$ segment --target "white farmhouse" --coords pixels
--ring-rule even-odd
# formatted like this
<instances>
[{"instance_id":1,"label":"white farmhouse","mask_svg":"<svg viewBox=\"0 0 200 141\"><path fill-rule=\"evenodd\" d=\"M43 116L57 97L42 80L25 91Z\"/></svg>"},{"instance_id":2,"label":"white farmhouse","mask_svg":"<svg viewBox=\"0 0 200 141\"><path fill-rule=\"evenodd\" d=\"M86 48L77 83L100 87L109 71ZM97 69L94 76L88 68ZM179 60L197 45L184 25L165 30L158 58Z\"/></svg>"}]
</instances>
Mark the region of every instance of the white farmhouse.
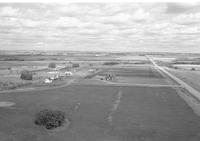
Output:
<instances>
[{"instance_id":1,"label":"white farmhouse","mask_svg":"<svg viewBox=\"0 0 200 141\"><path fill-rule=\"evenodd\" d=\"M52 80L51 80L47 78L47 80L46 78L44 82L47 83L52 83Z\"/></svg>"},{"instance_id":2,"label":"white farmhouse","mask_svg":"<svg viewBox=\"0 0 200 141\"><path fill-rule=\"evenodd\" d=\"M72 72L68 71L66 71L65 74L67 76L72 76L73 75Z\"/></svg>"}]
</instances>

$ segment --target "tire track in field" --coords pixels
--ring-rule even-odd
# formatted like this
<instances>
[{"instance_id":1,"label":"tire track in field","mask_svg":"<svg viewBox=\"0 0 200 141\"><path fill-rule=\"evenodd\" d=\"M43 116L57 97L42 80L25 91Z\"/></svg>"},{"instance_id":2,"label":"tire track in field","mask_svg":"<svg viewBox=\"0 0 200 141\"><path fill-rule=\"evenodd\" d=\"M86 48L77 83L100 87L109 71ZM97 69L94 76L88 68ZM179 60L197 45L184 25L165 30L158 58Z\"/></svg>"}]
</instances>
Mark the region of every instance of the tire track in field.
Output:
<instances>
[{"instance_id":1,"label":"tire track in field","mask_svg":"<svg viewBox=\"0 0 200 141\"><path fill-rule=\"evenodd\" d=\"M111 109L110 113L108 115L107 120L110 126L114 125L113 124L113 115L114 113L118 108L120 104L122 96L122 91L121 90L117 93L117 97L114 102Z\"/></svg>"}]
</instances>

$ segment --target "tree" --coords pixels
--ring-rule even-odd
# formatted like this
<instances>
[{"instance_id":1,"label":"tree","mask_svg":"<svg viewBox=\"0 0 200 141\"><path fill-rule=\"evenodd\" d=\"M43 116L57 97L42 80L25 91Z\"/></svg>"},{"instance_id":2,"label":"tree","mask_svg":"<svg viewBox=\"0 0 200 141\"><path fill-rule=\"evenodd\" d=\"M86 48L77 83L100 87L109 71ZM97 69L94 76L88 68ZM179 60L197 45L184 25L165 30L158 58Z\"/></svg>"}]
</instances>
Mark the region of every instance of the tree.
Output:
<instances>
[{"instance_id":1,"label":"tree","mask_svg":"<svg viewBox=\"0 0 200 141\"><path fill-rule=\"evenodd\" d=\"M49 109L45 109L43 110L42 110L35 115L35 121L34 121L36 125L41 125L45 127L47 128L45 129L52 129L62 126L64 124L65 120L66 116L65 118L65 113L62 111Z\"/></svg>"},{"instance_id":2,"label":"tree","mask_svg":"<svg viewBox=\"0 0 200 141\"><path fill-rule=\"evenodd\" d=\"M31 72L27 70L23 70L21 73L20 79L21 78L23 80L32 80L33 78L33 76Z\"/></svg>"},{"instance_id":3,"label":"tree","mask_svg":"<svg viewBox=\"0 0 200 141\"><path fill-rule=\"evenodd\" d=\"M52 62L50 64L49 62L48 68L56 68L56 64Z\"/></svg>"}]
</instances>

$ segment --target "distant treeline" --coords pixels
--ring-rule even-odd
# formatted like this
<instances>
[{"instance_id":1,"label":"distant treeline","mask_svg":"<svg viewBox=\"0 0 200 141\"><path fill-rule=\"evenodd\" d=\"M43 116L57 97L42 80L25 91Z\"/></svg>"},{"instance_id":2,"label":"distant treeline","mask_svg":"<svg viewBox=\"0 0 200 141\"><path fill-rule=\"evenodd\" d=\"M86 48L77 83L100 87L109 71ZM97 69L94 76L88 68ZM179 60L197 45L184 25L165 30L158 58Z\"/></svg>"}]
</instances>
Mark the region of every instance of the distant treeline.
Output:
<instances>
[{"instance_id":1,"label":"distant treeline","mask_svg":"<svg viewBox=\"0 0 200 141\"><path fill-rule=\"evenodd\" d=\"M171 63L176 64L188 64L199 65L200 63L200 58L180 58L175 60Z\"/></svg>"},{"instance_id":2,"label":"distant treeline","mask_svg":"<svg viewBox=\"0 0 200 141\"><path fill-rule=\"evenodd\" d=\"M114 65L121 64L119 62L106 62L102 65Z\"/></svg>"}]
</instances>

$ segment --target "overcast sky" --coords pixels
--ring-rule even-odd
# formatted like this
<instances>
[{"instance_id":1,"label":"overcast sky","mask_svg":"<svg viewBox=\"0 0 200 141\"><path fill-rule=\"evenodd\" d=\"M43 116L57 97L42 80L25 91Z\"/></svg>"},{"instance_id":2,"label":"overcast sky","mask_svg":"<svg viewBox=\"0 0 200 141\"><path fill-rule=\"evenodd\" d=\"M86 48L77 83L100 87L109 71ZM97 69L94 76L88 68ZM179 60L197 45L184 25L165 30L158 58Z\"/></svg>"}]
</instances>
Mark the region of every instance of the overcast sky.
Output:
<instances>
[{"instance_id":1,"label":"overcast sky","mask_svg":"<svg viewBox=\"0 0 200 141\"><path fill-rule=\"evenodd\" d=\"M196 3L125 3L105 3L61 4L32 4L0 4L0 49L19 50L67 50L100 51L158 51L181 52L200 52L200 4Z\"/></svg>"}]
</instances>

